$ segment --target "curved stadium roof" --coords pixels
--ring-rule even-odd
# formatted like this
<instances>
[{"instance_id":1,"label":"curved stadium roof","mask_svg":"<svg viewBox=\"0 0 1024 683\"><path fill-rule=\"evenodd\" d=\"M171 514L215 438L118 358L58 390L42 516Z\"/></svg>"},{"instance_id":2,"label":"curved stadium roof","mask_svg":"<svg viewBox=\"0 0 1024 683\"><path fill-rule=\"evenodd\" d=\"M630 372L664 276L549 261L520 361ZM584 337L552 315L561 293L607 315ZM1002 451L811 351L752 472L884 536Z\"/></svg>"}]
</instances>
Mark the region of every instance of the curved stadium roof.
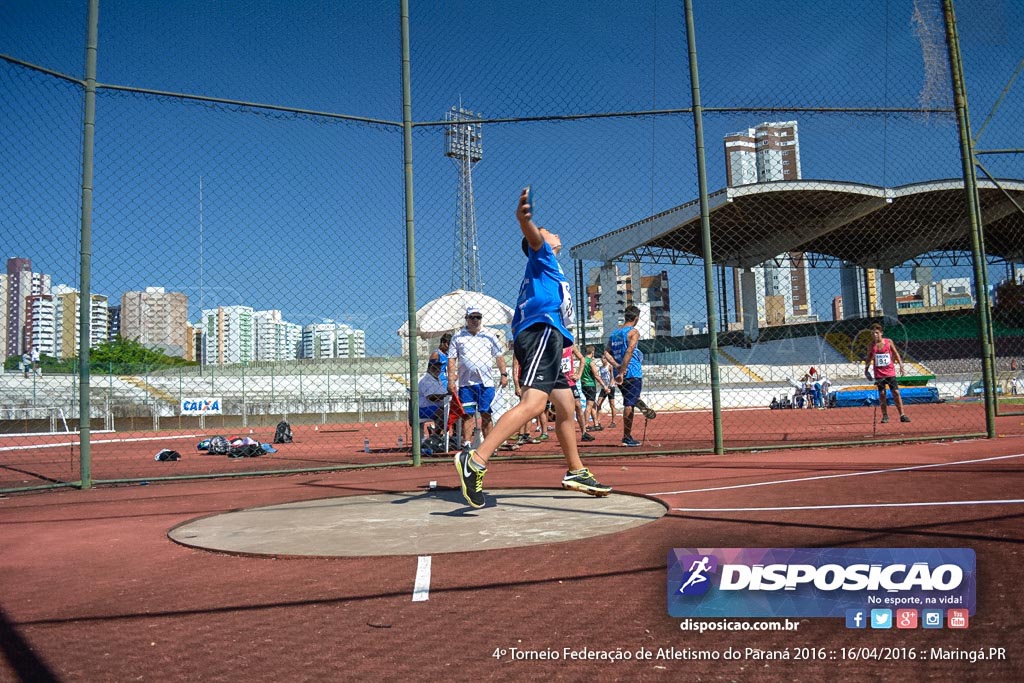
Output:
<instances>
[{"instance_id":1,"label":"curved stadium roof","mask_svg":"<svg viewBox=\"0 0 1024 683\"><path fill-rule=\"evenodd\" d=\"M785 252L808 252L870 268L890 269L927 254L969 252L971 247L963 180L950 178L889 188L845 182L807 180L761 183L721 189L708 195L713 259L716 264L744 268L757 265ZM692 261L701 258L700 203L695 200L571 247L571 255L576 260L610 261L624 258L660 262ZM1024 262L1024 180L978 180L987 255L1009 261Z\"/></svg>"}]
</instances>

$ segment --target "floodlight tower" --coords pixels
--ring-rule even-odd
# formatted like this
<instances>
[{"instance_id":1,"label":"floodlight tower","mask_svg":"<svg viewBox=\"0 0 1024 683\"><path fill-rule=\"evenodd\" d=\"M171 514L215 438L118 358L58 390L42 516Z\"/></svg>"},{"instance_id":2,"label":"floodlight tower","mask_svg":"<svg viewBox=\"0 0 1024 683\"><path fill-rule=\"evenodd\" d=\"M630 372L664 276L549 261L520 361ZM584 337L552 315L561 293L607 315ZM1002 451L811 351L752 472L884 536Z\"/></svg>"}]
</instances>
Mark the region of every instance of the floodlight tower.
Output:
<instances>
[{"instance_id":1,"label":"floodlight tower","mask_svg":"<svg viewBox=\"0 0 1024 683\"><path fill-rule=\"evenodd\" d=\"M455 236L452 288L478 292L482 290L478 253L477 232L472 176L473 165L482 159L482 126L478 114L462 108L461 104L457 107L453 106L446 114L445 155L455 161L458 167L459 181L457 194L458 210L458 224Z\"/></svg>"}]
</instances>

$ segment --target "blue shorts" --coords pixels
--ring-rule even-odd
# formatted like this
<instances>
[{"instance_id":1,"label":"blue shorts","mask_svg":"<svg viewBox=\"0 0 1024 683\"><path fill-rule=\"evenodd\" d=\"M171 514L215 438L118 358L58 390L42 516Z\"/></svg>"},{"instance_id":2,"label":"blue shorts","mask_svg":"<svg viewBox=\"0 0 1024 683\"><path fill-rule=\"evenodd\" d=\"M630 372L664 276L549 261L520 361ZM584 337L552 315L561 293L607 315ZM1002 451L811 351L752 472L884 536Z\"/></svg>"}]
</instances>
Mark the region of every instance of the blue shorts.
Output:
<instances>
[{"instance_id":1,"label":"blue shorts","mask_svg":"<svg viewBox=\"0 0 1024 683\"><path fill-rule=\"evenodd\" d=\"M432 420L441 416L441 407L437 406L421 406L419 409L419 415L421 420Z\"/></svg>"},{"instance_id":2,"label":"blue shorts","mask_svg":"<svg viewBox=\"0 0 1024 683\"><path fill-rule=\"evenodd\" d=\"M642 377L634 377L632 378L624 378L619 388L622 395L622 402L624 407L633 407L637 405L641 394L643 381Z\"/></svg>"},{"instance_id":3,"label":"blue shorts","mask_svg":"<svg viewBox=\"0 0 1024 683\"><path fill-rule=\"evenodd\" d=\"M491 408L495 393L494 387L486 387L480 384L475 384L459 388L459 398L467 415L471 415L478 411L481 413L491 413ZM476 407L468 405L470 403L475 403Z\"/></svg>"}]
</instances>

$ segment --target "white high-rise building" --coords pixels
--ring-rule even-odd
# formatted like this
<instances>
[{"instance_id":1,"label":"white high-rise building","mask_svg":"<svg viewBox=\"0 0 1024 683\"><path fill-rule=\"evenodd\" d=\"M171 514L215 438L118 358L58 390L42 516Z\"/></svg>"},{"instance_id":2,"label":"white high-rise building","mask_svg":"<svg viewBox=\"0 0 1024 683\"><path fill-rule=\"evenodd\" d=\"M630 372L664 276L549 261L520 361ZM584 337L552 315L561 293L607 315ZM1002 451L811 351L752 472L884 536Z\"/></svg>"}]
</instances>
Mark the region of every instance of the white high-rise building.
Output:
<instances>
[{"instance_id":1,"label":"white high-rise building","mask_svg":"<svg viewBox=\"0 0 1024 683\"><path fill-rule=\"evenodd\" d=\"M26 334L27 340L26 351L38 350L40 354L54 357L58 356L58 334L56 304L52 294L40 294L28 296L28 318L26 326Z\"/></svg>"},{"instance_id":2,"label":"white high-rise building","mask_svg":"<svg viewBox=\"0 0 1024 683\"><path fill-rule=\"evenodd\" d=\"M254 311L250 306L226 306L202 311L201 326L203 330L204 351L202 355L205 363L213 365L233 364L255 360L256 354Z\"/></svg>"},{"instance_id":3,"label":"white high-rise building","mask_svg":"<svg viewBox=\"0 0 1024 683\"><path fill-rule=\"evenodd\" d=\"M280 310L255 311L254 316L256 332L256 359L269 361L290 360L299 358L302 338L302 327L297 324L284 321Z\"/></svg>"},{"instance_id":4,"label":"white high-rise building","mask_svg":"<svg viewBox=\"0 0 1024 683\"><path fill-rule=\"evenodd\" d=\"M360 358L366 356L365 331L356 329L344 324L331 321L325 321L321 323L306 325L302 330L302 358Z\"/></svg>"},{"instance_id":5,"label":"white high-rise building","mask_svg":"<svg viewBox=\"0 0 1024 683\"><path fill-rule=\"evenodd\" d=\"M797 180L801 179L798 124L795 120L782 122L764 122L755 127L727 135L724 139L728 185L732 187L757 183ZM757 294L757 319L760 324L778 324L784 322L806 321L816 319L811 304L809 277L809 266L803 252L785 253L753 268ZM735 272L736 322L743 322L742 296L739 273Z\"/></svg>"},{"instance_id":6,"label":"white high-rise building","mask_svg":"<svg viewBox=\"0 0 1024 683\"><path fill-rule=\"evenodd\" d=\"M80 295L77 289L62 284L54 287L52 295L54 308L55 334L54 356L63 359L77 357L80 350ZM89 326L89 344L91 348L107 341L108 309L108 298L104 295L92 294L91 299Z\"/></svg>"}]
</instances>

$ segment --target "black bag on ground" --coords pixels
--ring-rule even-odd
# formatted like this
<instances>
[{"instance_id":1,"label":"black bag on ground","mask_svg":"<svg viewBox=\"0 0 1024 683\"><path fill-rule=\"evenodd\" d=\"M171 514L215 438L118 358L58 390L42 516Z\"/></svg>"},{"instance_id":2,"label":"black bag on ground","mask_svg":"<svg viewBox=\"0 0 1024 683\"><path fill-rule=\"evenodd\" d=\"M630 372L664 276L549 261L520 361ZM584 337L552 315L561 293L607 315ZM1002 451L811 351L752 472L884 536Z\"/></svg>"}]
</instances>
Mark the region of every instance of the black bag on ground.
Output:
<instances>
[{"instance_id":1,"label":"black bag on ground","mask_svg":"<svg viewBox=\"0 0 1024 683\"><path fill-rule=\"evenodd\" d=\"M154 459L157 461L177 461L181 459L181 454L176 451L168 449L161 449L156 455Z\"/></svg>"},{"instance_id":2,"label":"black bag on ground","mask_svg":"<svg viewBox=\"0 0 1024 683\"><path fill-rule=\"evenodd\" d=\"M210 455L227 455L230 449L230 445L227 439L224 436L218 435L209 439L209 442L207 452Z\"/></svg>"},{"instance_id":3,"label":"black bag on ground","mask_svg":"<svg viewBox=\"0 0 1024 683\"><path fill-rule=\"evenodd\" d=\"M259 443L253 444L246 444L235 446L230 446L228 454L228 458L255 457L262 456L265 452Z\"/></svg>"},{"instance_id":4,"label":"black bag on ground","mask_svg":"<svg viewBox=\"0 0 1024 683\"><path fill-rule=\"evenodd\" d=\"M285 443L291 443L293 440L292 432L288 422L283 420L277 424L277 425L273 441L274 444Z\"/></svg>"}]
</instances>

